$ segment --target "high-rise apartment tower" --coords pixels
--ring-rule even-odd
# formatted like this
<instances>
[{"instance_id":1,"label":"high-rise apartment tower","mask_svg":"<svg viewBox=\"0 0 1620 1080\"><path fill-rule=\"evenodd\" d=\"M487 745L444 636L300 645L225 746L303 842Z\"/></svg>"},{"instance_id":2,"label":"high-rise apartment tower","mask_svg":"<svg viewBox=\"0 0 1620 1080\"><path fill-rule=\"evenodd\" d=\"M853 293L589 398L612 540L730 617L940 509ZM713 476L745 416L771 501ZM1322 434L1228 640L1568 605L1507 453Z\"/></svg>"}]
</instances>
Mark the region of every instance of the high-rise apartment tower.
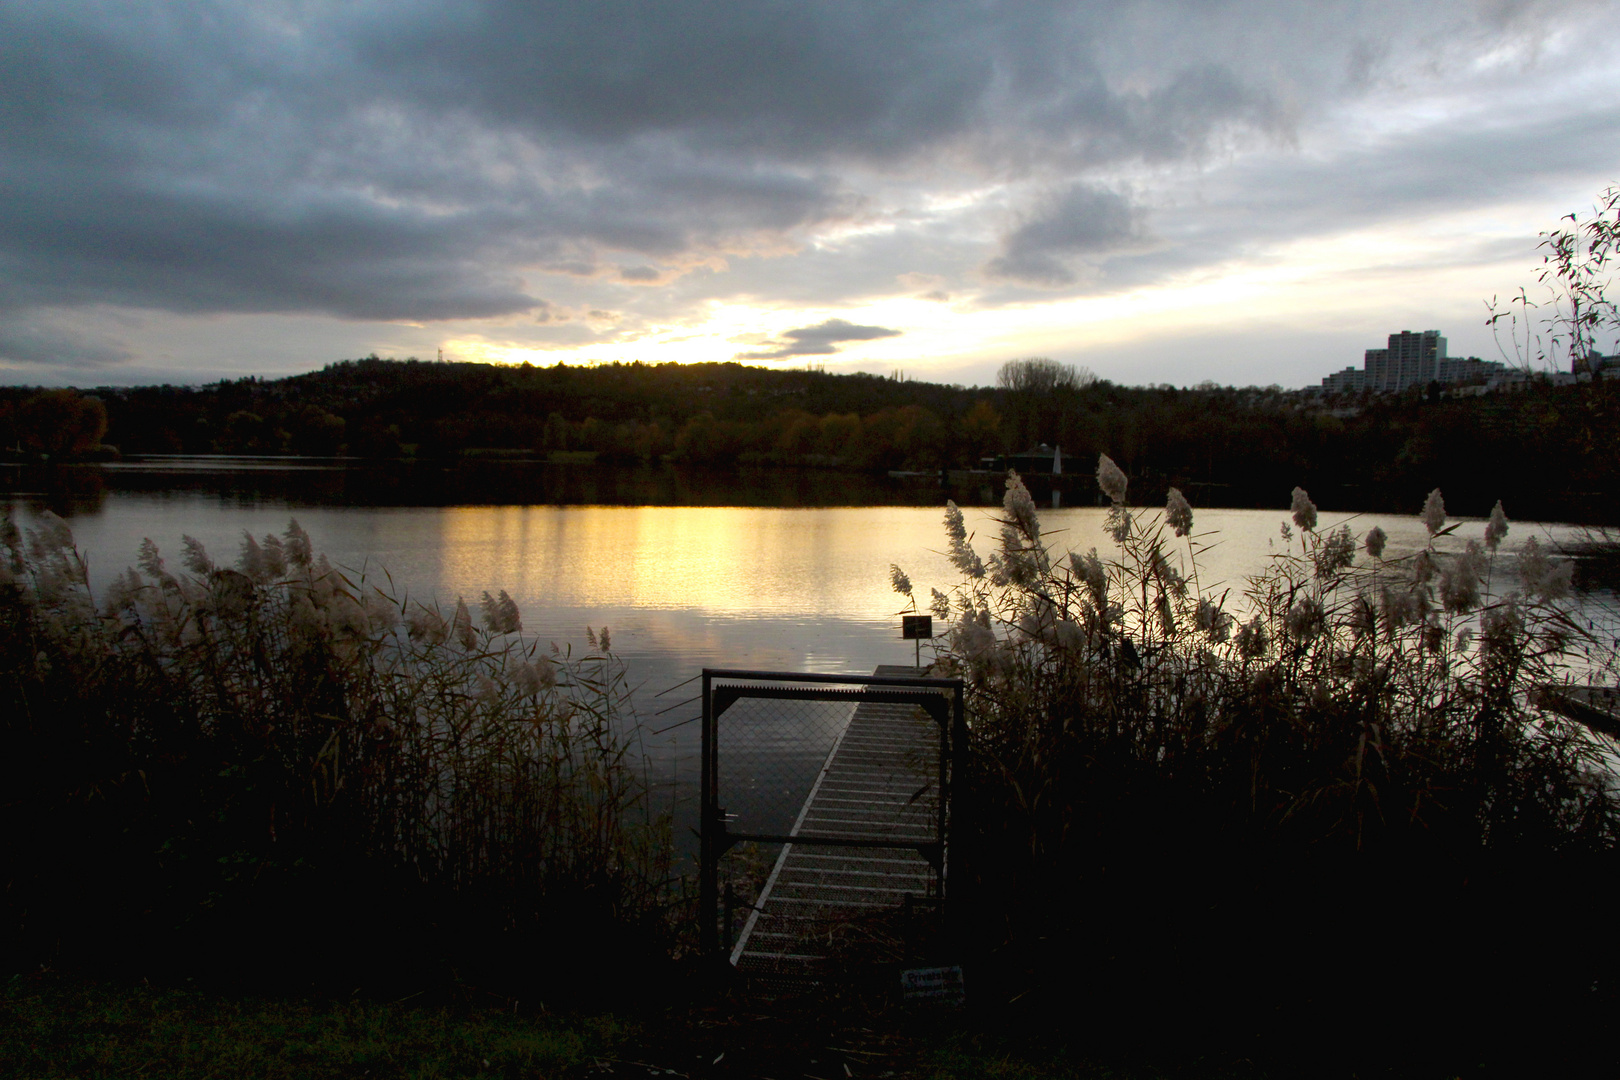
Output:
<instances>
[{"instance_id":1,"label":"high-rise apartment tower","mask_svg":"<svg viewBox=\"0 0 1620 1080\"><path fill-rule=\"evenodd\" d=\"M1441 362L1446 359L1447 342L1437 329L1416 333L1404 330L1388 336L1388 348L1364 350L1365 388L1377 391L1398 391L1407 387L1440 380Z\"/></svg>"}]
</instances>

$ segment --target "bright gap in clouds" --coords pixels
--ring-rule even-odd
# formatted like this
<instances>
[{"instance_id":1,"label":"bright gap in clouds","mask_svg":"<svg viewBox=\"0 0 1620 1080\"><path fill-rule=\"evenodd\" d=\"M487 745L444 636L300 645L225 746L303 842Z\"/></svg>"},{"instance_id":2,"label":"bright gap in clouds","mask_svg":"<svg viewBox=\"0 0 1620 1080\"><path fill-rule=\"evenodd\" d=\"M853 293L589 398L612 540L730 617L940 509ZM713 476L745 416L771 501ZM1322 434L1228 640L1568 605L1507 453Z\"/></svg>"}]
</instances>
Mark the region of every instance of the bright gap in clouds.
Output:
<instances>
[{"instance_id":1,"label":"bright gap in clouds","mask_svg":"<svg viewBox=\"0 0 1620 1080\"><path fill-rule=\"evenodd\" d=\"M844 308L789 308L760 304L712 302L693 320L646 325L619 341L566 348L541 348L474 334L445 341L445 352L456 359L515 364L728 361L797 328L833 319L900 330L898 337L841 343L835 353L746 362L788 367L818 362L831 370L905 371L918 378L933 378L935 371L990 384L1000 363L1014 356L1042 354L1090 366L1101 376L1125 383L1185 379L1185 361L1203 334L1218 336L1254 326L1257 343L1247 365L1211 355L1202 378L1307 385L1340 368L1360 363L1359 348L1374 347L1392 330L1441 328L1452 342L1452 352L1496 357L1484 324L1489 285L1500 281L1503 290L1525 277L1525 222L1537 220L1537 206L1518 206L1432 218L1283 243L1240 259L1187 272L1163 284L1109 295L1046 299L988 308L902 296ZM1288 356L1288 333L1306 334L1327 327L1361 332L1365 343L1338 356ZM1134 342L1141 347L1127 362L1107 359ZM1423 297L1461 298L1437 305Z\"/></svg>"}]
</instances>

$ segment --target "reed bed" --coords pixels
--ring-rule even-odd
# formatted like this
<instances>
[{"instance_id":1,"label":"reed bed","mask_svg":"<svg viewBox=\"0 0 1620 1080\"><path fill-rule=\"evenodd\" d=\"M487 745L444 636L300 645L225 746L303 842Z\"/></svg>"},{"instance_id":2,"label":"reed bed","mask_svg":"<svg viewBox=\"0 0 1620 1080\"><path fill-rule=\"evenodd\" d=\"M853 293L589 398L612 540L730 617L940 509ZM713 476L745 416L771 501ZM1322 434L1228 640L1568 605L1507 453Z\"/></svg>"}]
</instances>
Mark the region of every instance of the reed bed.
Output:
<instances>
[{"instance_id":1,"label":"reed bed","mask_svg":"<svg viewBox=\"0 0 1620 1080\"><path fill-rule=\"evenodd\" d=\"M1620 836L1620 799L1612 744L1544 706L1546 687L1617 677L1613 635L1573 615L1569 567L1532 539L1511 555L1501 546L1510 526L1500 504L1479 535L1451 554L1435 542L1456 532L1437 490L1420 511L1430 543L1411 557L1387 558L1383 533L1324 527L1307 493L1296 488L1266 569L1235 589L1200 586L1199 555L1219 538L1195 532L1193 507L1173 488L1163 510L1129 506L1126 476L1104 455L1097 476L1108 498L1112 553L1052 549L1023 483L1011 475L991 552L981 557L956 506L945 513L948 554L961 579L923 599L897 566L894 588L951 625L936 666L966 679L972 737L968 798L957 809L971 935L986 983L1013 1000L1057 1002L1103 1035L1251 1030L1283 1037L1371 1040L1465 1028L1485 1040L1556 1014L1561 1026L1614 1004L1613 944L1583 928L1583 909L1608 892Z\"/></svg>"},{"instance_id":2,"label":"reed bed","mask_svg":"<svg viewBox=\"0 0 1620 1080\"><path fill-rule=\"evenodd\" d=\"M282 536L244 537L233 566L220 565L188 537L176 572L148 540L137 563L96 599L67 525L49 513L24 535L8 517L0 522L0 727L6 748L1 802L8 943L25 959L101 953L248 968L416 970L445 962L472 968L564 967L650 945L665 929L670 870L669 820L652 808L620 663L606 631L587 631L590 649L579 656L524 636L519 611L505 592L447 610L409 598L383 574L338 570L317 554L295 521Z\"/></svg>"}]
</instances>

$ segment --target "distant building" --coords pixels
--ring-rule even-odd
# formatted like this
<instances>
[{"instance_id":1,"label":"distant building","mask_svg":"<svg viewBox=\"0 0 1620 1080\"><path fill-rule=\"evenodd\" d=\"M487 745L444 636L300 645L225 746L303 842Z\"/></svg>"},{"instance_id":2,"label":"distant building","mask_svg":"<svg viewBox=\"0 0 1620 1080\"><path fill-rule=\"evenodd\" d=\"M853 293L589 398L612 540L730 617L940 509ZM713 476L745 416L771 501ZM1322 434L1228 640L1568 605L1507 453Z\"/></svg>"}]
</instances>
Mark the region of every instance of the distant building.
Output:
<instances>
[{"instance_id":1,"label":"distant building","mask_svg":"<svg viewBox=\"0 0 1620 1080\"><path fill-rule=\"evenodd\" d=\"M1613 373L1620 369L1620 355L1605 356L1592 349L1584 359L1577 356L1572 357L1572 374L1577 375L1597 376L1604 372Z\"/></svg>"},{"instance_id":2,"label":"distant building","mask_svg":"<svg viewBox=\"0 0 1620 1080\"><path fill-rule=\"evenodd\" d=\"M1437 330L1415 333L1404 330L1388 337L1388 346L1383 349L1367 349L1364 354L1364 388L1380 392L1392 392L1438 380L1438 366L1446 355L1447 341Z\"/></svg>"},{"instance_id":3,"label":"distant building","mask_svg":"<svg viewBox=\"0 0 1620 1080\"><path fill-rule=\"evenodd\" d=\"M1498 362L1489 362L1474 358L1451 358L1446 355L1447 341L1438 330L1414 332L1404 330L1388 337L1387 347L1366 349L1362 369L1350 367L1323 378L1323 390L1333 393L1369 391L1380 393L1398 392L1413 386L1425 386L1430 383L1451 384L1483 383L1503 373L1506 367Z\"/></svg>"}]
</instances>

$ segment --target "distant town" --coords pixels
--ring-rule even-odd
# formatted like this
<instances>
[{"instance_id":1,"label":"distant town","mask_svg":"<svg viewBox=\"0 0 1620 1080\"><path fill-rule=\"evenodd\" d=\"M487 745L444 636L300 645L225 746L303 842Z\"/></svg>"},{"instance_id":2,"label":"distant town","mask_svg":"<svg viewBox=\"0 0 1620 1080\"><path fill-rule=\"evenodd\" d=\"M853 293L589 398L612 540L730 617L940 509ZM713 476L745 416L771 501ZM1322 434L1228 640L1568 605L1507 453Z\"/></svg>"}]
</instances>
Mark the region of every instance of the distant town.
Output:
<instances>
[{"instance_id":1,"label":"distant town","mask_svg":"<svg viewBox=\"0 0 1620 1080\"><path fill-rule=\"evenodd\" d=\"M1332 394L1359 393L1398 393L1413 387L1426 387L1433 384L1449 388L1452 395L1471 393L1481 394L1523 388L1532 377L1561 385L1582 381L1620 363L1620 357L1599 355L1596 351L1584 359L1575 359L1569 372L1532 373L1518 367L1474 357L1458 358L1447 356L1447 339L1437 330L1412 331L1404 330L1388 335L1386 347L1365 349L1362 368L1347 367L1322 379L1321 391Z\"/></svg>"}]
</instances>

